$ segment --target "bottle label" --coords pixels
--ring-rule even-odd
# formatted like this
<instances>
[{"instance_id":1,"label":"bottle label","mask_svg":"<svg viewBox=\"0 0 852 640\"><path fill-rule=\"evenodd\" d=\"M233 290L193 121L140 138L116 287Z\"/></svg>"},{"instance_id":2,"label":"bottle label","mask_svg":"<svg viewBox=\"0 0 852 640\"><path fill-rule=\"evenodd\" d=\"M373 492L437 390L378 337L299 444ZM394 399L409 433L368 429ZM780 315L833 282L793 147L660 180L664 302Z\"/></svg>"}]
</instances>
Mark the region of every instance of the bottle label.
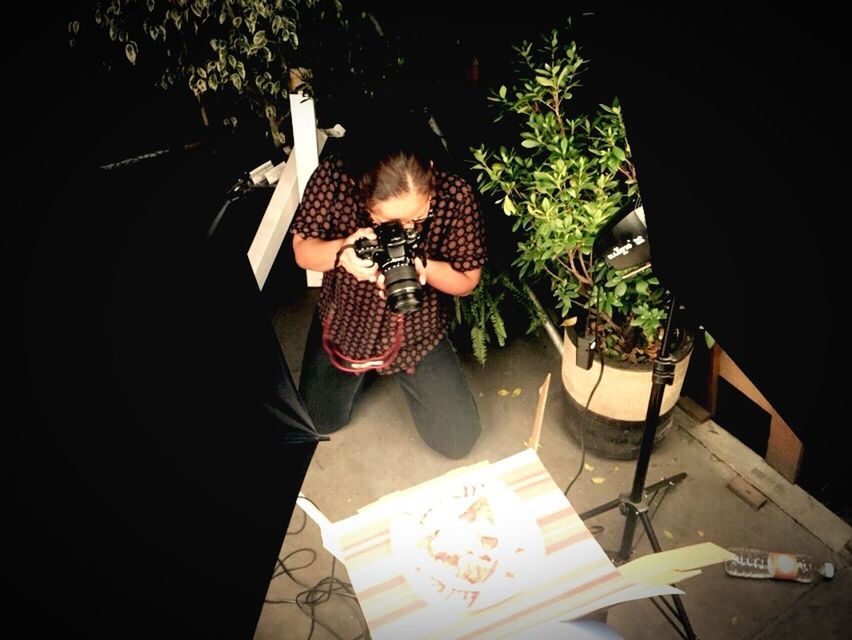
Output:
<instances>
[{"instance_id":1,"label":"bottle label","mask_svg":"<svg viewBox=\"0 0 852 640\"><path fill-rule=\"evenodd\" d=\"M789 580L797 580L798 574L798 563L796 557L791 554L772 552L768 554L768 566L770 575L776 579Z\"/></svg>"}]
</instances>

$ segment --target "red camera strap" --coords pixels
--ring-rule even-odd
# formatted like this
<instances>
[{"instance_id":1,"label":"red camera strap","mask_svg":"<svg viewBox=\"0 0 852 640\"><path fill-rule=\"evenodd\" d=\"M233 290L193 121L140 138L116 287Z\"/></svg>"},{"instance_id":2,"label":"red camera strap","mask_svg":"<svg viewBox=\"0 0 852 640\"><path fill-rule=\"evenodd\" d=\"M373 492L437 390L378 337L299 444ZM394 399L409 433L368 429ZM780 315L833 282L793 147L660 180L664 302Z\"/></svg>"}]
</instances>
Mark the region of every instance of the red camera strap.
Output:
<instances>
[{"instance_id":1,"label":"red camera strap","mask_svg":"<svg viewBox=\"0 0 852 640\"><path fill-rule=\"evenodd\" d=\"M322 343L323 348L327 354L332 365L340 371L356 374L367 371L384 369L391 365L397 356L402 344L404 325L404 316L400 314L394 314L396 321L396 330L391 346L385 352L374 357L363 359L351 359L340 352L330 339L330 326L333 315L333 311L323 322Z\"/></svg>"}]
</instances>

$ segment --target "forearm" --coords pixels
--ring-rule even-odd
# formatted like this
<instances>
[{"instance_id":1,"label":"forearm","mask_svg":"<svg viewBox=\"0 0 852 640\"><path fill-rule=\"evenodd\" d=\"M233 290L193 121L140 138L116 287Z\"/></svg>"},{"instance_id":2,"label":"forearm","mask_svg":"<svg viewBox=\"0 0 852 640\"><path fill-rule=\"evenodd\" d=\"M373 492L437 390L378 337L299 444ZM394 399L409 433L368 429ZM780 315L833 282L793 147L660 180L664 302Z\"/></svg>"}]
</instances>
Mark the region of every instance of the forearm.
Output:
<instances>
[{"instance_id":1,"label":"forearm","mask_svg":"<svg viewBox=\"0 0 852 640\"><path fill-rule=\"evenodd\" d=\"M466 296L474 290L479 282L481 269L479 268L464 272L455 270L449 263L436 260L428 260L426 266L426 278L429 285L445 293L456 296Z\"/></svg>"},{"instance_id":2,"label":"forearm","mask_svg":"<svg viewBox=\"0 0 852 640\"><path fill-rule=\"evenodd\" d=\"M293 238L293 246L295 261L300 268L321 272L329 271L334 268L338 250L347 242L345 238L330 240L325 240L317 238L305 238L297 234Z\"/></svg>"}]
</instances>

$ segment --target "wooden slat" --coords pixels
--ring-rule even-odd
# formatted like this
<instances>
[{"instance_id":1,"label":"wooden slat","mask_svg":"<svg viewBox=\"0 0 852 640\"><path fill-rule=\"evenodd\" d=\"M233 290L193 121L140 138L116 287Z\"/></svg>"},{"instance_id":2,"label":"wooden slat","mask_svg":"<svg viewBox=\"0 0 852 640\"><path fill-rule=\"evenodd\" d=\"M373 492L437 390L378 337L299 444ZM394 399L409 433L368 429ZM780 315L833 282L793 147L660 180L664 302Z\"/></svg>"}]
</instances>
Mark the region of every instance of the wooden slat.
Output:
<instances>
[{"instance_id":1,"label":"wooden slat","mask_svg":"<svg viewBox=\"0 0 852 640\"><path fill-rule=\"evenodd\" d=\"M539 396L530 439L527 441L526 446L536 451L539 447L540 437L547 397L551 378L551 374L549 372L539 390Z\"/></svg>"},{"instance_id":2,"label":"wooden slat","mask_svg":"<svg viewBox=\"0 0 852 640\"><path fill-rule=\"evenodd\" d=\"M263 287L282 244L286 238L289 227L301 198L298 172L304 169L301 162L301 153L294 148L291 152L280 174L274 191L248 252L248 256L260 288ZM328 137L323 130L315 130L315 143L317 151L321 151ZM307 272L308 286L318 286L314 272ZM318 274L320 284L322 274ZM312 167L316 167L315 160Z\"/></svg>"},{"instance_id":3,"label":"wooden slat","mask_svg":"<svg viewBox=\"0 0 852 640\"><path fill-rule=\"evenodd\" d=\"M771 413L770 431L765 458L768 464L777 470L780 474L791 482L796 482L800 470L803 454L803 446L801 441L777 413Z\"/></svg>"},{"instance_id":4,"label":"wooden slat","mask_svg":"<svg viewBox=\"0 0 852 640\"><path fill-rule=\"evenodd\" d=\"M727 485L730 490L756 511L767 502L766 496L759 491L752 485L740 476L736 475Z\"/></svg>"},{"instance_id":5,"label":"wooden slat","mask_svg":"<svg viewBox=\"0 0 852 640\"><path fill-rule=\"evenodd\" d=\"M720 372L721 349L718 344L714 344L710 349L709 360L709 369L707 378L706 393L703 406L711 415L715 415L717 407L718 387L718 380Z\"/></svg>"},{"instance_id":6,"label":"wooden slat","mask_svg":"<svg viewBox=\"0 0 852 640\"><path fill-rule=\"evenodd\" d=\"M801 441L765 397L726 353L722 350L719 360L719 375L726 380L771 416L770 427L770 432L765 460L778 472L791 483L795 483L799 472L803 451L803 447Z\"/></svg>"},{"instance_id":7,"label":"wooden slat","mask_svg":"<svg viewBox=\"0 0 852 640\"><path fill-rule=\"evenodd\" d=\"M275 189L248 251L248 256L260 288L262 289L270 272L276 256L285 238L299 201L295 152L293 150L276 185Z\"/></svg>"},{"instance_id":8,"label":"wooden slat","mask_svg":"<svg viewBox=\"0 0 852 640\"><path fill-rule=\"evenodd\" d=\"M319 153L325 140L325 133L316 129L316 120L313 100L303 93L290 93L290 100L291 120L293 129L294 151L298 151L297 174L299 200L300 202L309 179L318 165ZM305 273L308 286L316 287L321 285L322 279L322 273L309 270ZM318 134L322 134L322 143L318 139ZM301 76L294 81L299 82L301 77Z\"/></svg>"},{"instance_id":9,"label":"wooden slat","mask_svg":"<svg viewBox=\"0 0 852 640\"><path fill-rule=\"evenodd\" d=\"M785 479L759 455L747 447L733 435L726 431L724 427L711 420L688 429L685 433L699 441L708 451L723 461L794 520L823 542L833 551L842 553L847 543L852 537L852 527L841 518L800 487Z\"/></svg>"}]
</instances>

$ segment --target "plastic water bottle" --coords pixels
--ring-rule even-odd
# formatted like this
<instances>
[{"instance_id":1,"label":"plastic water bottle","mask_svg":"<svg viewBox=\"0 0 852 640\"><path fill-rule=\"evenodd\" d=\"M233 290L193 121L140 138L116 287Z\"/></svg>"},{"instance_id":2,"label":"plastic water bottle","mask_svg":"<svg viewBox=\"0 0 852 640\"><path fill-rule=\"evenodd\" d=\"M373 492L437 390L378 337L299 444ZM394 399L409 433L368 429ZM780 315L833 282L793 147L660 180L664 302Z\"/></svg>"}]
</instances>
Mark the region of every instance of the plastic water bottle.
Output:
<instances>
[{"instance_id":1,"label":"plastic water bottle","mask_svg":"<svg viewBox=\"0 0 852 640\"><path fill-rule=\"evenodd\" d=\"M811 557L805 554L771 552L747 548L730 548L729 551L735 553L737 557L724 563L724 568L727 574L735 577L758 578L767 578L808 583L815 581L820 577L829 579L834 576L834 566L830 563L816 564Z\"/></svg>"}]
</instances>

